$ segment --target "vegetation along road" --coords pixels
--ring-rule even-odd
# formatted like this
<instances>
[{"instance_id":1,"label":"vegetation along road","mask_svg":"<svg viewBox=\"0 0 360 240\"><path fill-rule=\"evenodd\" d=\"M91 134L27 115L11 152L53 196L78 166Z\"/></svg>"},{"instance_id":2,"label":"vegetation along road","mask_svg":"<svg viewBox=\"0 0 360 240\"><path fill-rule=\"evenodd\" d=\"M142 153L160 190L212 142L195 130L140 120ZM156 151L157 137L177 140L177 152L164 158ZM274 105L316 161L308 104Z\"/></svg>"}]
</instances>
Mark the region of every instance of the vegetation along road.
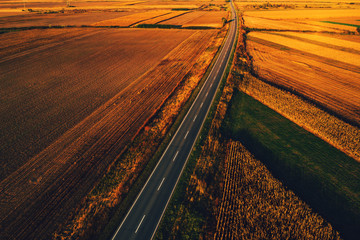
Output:
<instances>
[{"instance_id":1,"label":"vegetation along road","mask_svg":"<svg viewBox=\"0 0 360 240\"><path fill-rule=\"evenodd\" d=\"M235 41L237 29L237 16L231 1L232 17L230 24L229 33L223 48L209 76L199 94L193 104L154 170L113 237L112 240L125 239L150 239L154 236L155 232L178 181L198 135L215 96L218 87L226 69Z\"/></svg>"}]
</instances>

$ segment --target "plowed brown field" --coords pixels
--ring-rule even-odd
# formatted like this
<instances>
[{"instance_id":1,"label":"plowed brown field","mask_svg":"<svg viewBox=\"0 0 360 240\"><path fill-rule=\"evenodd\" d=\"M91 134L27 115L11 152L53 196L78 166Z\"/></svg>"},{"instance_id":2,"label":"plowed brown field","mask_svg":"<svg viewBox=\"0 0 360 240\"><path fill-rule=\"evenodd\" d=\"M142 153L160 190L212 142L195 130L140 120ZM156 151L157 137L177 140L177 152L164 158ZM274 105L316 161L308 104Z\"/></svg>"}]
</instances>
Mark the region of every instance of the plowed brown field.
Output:
<instances>
[{"instance_id":1,"label":"plowed brown field","mask_svg":"<svg viewBox=\"0 0 360 240\"><path fill-rule=\"evenodd\" d=\"M28 48L21 55L10 50L1 63L1 132L1 157L6 156L4 163L9 164L14 159L22 159L1 175L4 179L0 184L0 214L1 238L20 239L47 238L91 189L112 163L122 152L126 145L173 91L197 59L205 50L208 40L214 36L215 31L157 30L124 30L92 30L72 32L68 30L60 30L72 37L58 42L40 31L47 44L43 45L40 40L27 43ZM34 146L31 152L23 151ZM11 34L27 34L27 31ZM0 38L6 38L6 33Z\"/></svg>"},{"instance_id":2,"label":"plowed brown field","mask_svg":"<svg viewBox=\"0 0 360 240\"><path fill-rule=\"evenodd\" d=\"M293 90L313 100L321 105L356 124L360 124L360 64L360 54L358 43L350 40L345 40L333 37L332 35L314 35L303 33L254 33L249 34L248 48L254 59L254 63L255 69L259 76L270 81Z\"/></svg>"}]
</instances>

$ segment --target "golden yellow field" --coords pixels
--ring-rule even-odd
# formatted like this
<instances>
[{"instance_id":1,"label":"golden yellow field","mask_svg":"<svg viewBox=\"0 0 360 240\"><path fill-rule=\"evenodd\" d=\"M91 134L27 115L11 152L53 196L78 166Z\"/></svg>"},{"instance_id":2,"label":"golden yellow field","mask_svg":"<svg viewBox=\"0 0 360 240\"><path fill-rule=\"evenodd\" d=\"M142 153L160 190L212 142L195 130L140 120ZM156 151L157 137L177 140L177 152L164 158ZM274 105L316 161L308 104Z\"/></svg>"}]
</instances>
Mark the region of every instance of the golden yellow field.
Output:
<instances>
[{"instance_id":1,"label":"golden yellow field","mask_svg":"<svg viewBox=\"0 0 360 240\"><path fill-rule=\"evenodd\" d=\"M357 107L360 106L360 54L358 43L334 38L330 35L311 35L304 33L280 33L265 33L253 32L249 34L248 49L253 58L254 66L256 71L259 76L267 80L286 87L306 96L322 105L334 112L356 123L360 124L360 114Z\"/></svg>"},{"instance_id":2,"label":"golden yellow field","mask_svg":"<svg viewBox=\"0 0 360 240\"><path fill-rule=\"evenodd\" d=\"M228 12L226 11L209 11L207 12L206 12L197 18L194 19L190 21L183 25L184 27L191 26L206 26L210 27L219 28L223 26L222 18L223 20L223 18L227 19L228 15Z\"/></svg>"},{"instance_id":3,"label":"golden yellow field","mask_svg":"<svg viewBox=\"0 0 360 240\"><path fill-rule=\"evenodd\" d=\"M248 28L283 30L312 31L337 32L346 32L348 31L355 32L358 25L359 27L360 11L360 5L356 3L344 2L318 1L294 2L283 2L277 1L269 2L261 1L259 2L244 2L238 3L238 7L244 11L244 17L245 23Z\"/></svg>"},{"instance_id":4,"label":"golden yellow field","mask_svg":"<svg viewBox=\"0 0 360 240\"><path fill-rule=\"evenodd\" d=\"M301 33L292 34L288 35L287 33L273 33L253 32L248 35L253 39L261 39L265 41L277 44L283 46L283 49L287 48L296 50L321 57L322 58L334 60L344 63L349 64L360 67L360 57L359 52L355 52L347 49L333 47L332 45L338 46L339 44L343 45L344 41L337 39L333 39L330 37L322 37L322 41L327 40L329 41L325 44L323 46L323 42L316 42L316 40L312 41L308 38ZM359 45L356 43L350 42L350 46ZM341 47L346 47L346 45Z\"/></svg>"},{"instance_id":5,"label":"golden yellow field","mask_svg":"<svg viewBox=\"0 0 360 240\"><path fill-rule=\"evenodd\" d=\"M285 20L304 19L304 18L309 19L327 19L331 18L352 17L360 17L360 9L309 9L311 10L305 9L291 9L289 10L280 10L258 11L248 11L245 13L247 17L248 16L260 17L270 19L281 19Z\"/></svg>"},{"instance_id":6,"label":"golden yellow field","mask_svg":"<svg viewBox=\"0 0 360 240\"><path fill-rule=\"evenodd\" d=\"M149 20L143 21L140 23L145 24L157 24L165 21L169 19L171 19L184 14L188 12L186 11L173 11L167 14L161 15L157 17L149 19Z\"/></svg>"},{"instance_id":7,"label":"golden yellow field","mask_svg":"<svg viewBox=\"0 0 360 240\"><path fill-rule=\"evenodd\" d=\"M336 232L330 224L326 222L323 218L314 212L290 190L285 187L279 180L273 177L269 170L246 149L240 142L230 141L227 146L225 162L224 177L224 186L222 190L222 197L221 202L214 239L218 240L239 239L305 239L309 238L320 239L340 239L339 233Z\"/></svg>"},{"instance_id":8,"label":"golden yellow field","mask_svg":"<svg viewBox=\"0 0 360 240\"><path fill-rule=\"evenodd\" d=\"M110 2L90 1L91 2L83 1L70 2L70 6L67 6L65 2L59 1L53 1L49 2L45 1L38 2L30 1L23 3L10 0L1 2L0 7L0 28L18 28L41 27L83 27L87 26L98 27L133 27L139 24L146 24L151 25L155 24L170 25L178 25L175 27L203 27L220 28L223 24L223 18L227 18L226 4L225 1L211 2L213 1L114 1Z\"/></svg>"},{"instance_id":9,"label":"golden yellow field","mask_svg":"<svg viewBox=\"0 0 360 240\"><path fill-rule=\"evenodd\" d=\"M137 23L148 20L152 19L156 19L157 17L161 17L169 15L172 12L170 12L166 10L153 10L155 11L150 11L132 14L127 16L107 20L99 22L92 24L94 26L123 26L128 27Z\"/></svg>"},{"instance_id":10,"label":"golden yellow field","mask_svg":"<svg viewBox=\"0 0 360 240\"><path fill-rule=\"evenodd\" d=\"M257 74L262 78L296 92L315 102L341 117L357 125L360 124L360 114L359 109L360 101L360 49L358 33L356 29L360 24L360 5L357 1L353 4L344 1L340 2L331 1L283 2L276 1L270 2L262 1L258 2L242 3L237 6L244 11L243 16L245 26L250 30L248 42L248 51L253 58L254 68Z\"/></svg>"}]
</instances>

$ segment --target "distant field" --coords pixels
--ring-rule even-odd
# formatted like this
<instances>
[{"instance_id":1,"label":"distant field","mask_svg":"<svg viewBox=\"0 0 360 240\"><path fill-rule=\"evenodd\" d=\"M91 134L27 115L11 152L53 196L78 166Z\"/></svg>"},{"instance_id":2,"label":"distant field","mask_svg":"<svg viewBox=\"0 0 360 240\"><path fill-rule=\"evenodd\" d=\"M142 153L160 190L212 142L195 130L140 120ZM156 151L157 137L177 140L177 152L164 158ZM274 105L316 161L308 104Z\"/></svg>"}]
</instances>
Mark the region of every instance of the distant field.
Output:
<instances>
[{"instance_id":1,"label":"distant field","mask_svg":"<svg viewBox=\"0 0 360 240\"><path fill-rule=\"evenodd\" d=\"M249 16L245 15L244 18L246 27L250 28L265 29L287 30L308 31L317 31L330 30L334 31L334 29L327 28L322 26L312 25L300 22L286 21L275 19L268 19L260 17Z\"/></svg>"},{"instance_id":2,"label":"distant field","mask_svg":"<svg viewBox=\"0 0 360 240\"><path fill-rule=\"evenodd\" d=\"M226 11L209 11L204 14L190 21L185 24L183 24L184 27L193 26L207 26L217 28L221 28L223 25L222 18L228 19L228 12Z\"/></svg>"},{"instance_id":3,"label":"distant field","mask_svg":"<svg viewBox=\"0 0 360 240\"><path fill-rule=\"evenodd\" d=\"M350 31L355 32L358 24L357 20L360 19L360 8L358 4L342 3L335 3L330 1L324 2L311 1L305 2L284 2L276 1L269 3L265 1L261 2L250 2L238 3L240 8L245 10L244 15L245 25L249 28L281 30L311 31L338 32ZM340 24L334 24L329 22L337 22Z\"/></svg>"},{"instance_id":4,"label":"distant field","mask_svg":"<svg viewBox=\"0 0 360 240\"><path fill-rule=\"evenodd\" d=\"M169 15L172 12L165 10L156 10L152 11L148 11L140 13L137 13L117 18L113 19L106 20L99 22L93 24L93 26L121 26L128 27L137 23L139 23L147 20L154 19L160 17Z\"/></svg>"},{"instance_id":5,"label":"distant field","mask_svg":"<svg viewBox=\"0 0 360 240\"><path fill-rule=\"evenodd\" d=\"M223 25L223 18L227 19L229 13L222 7L226 4L223 2L210 4L206 2L181 2L167 1L163 2L153 1L121 2L79 2L73 3L77 6L61 8L56 7L59 2L28 3L31 4L41 4L32 10L32 12L27 11L22 11L23 5L11 1L4 5L0 6L0 28L42 27L63 26L61 27L72 26L80 27L84 26L103 27L115 26L122 27L133 27L139 24L149 24L176 25L186 27L202 27L221 28ZM10 14L15 9L17 12ZM30 9L29 5L24 9ZM188 3L197 3L192 5ZM174 3L178 5L170 5ZM102 8L100 4L104 4Z\"/></svg>"},{"instance_id":6,"label":"distant field","mask_svg":"<svg viewBox=\"0 0 360 240\"><path fill-rule=\"evenodd\" d=\"M166 21L161 22L161 24L178 25L185 27L193 26L202 27L208 27L221 28L223 24L222 22L222 18L223 18L227 19L228 15L228 11L194 11L168 20Z\"/></svg>"},{"instance_id":7,"label":"distant field","mask_svg":"<svg viewBox=\"0 0 360 240\"><path fill-rule=\"evenodd\" d=\"M82 25L90 25L102 21L117 18L124 16L130 15L132 12L86 12L82 13L65 13L43 14L30 14L23 16L12 16L4 17L0 18L0 28L21 27L40 26L71 25L81 26Z\"/></svg>"},{"instance_id":8,"label":"distant field","mask_svg":"<svg viewBox=\"0 0 360 240\"><path fill-rule=\"evenodd\" d=\"M201 54L205 51L208 41L215 35L215 31L114 29L102 30L96 29L74 30L56 29L58 30L37 30L0 34L1 43L5 42L1 51L5 53L1 61L1 106L1 160L2 168L0 187L1 191L0 220L2 227L1 238L26 239L41 235L44 239L66 218L68 213L89 191L123 150L126 145L172 92Z\"/></svg>"},{"instance_id":9,"label":"distant field","mask_svg":"<svg viewBox=\"0 0 360 240\"><path fill-rule=\"evenodd\" d=\"M248 16L261 17L271 19L285 19L290 20L307 18L308 19L319 19L330 18L353 17L360 17L360 9L293 9L282 9L284 10L254 11L247 11L246 14Z\"/></svg>"},{"instance_id":10,"label":"distant field","mask_svg":"<svg viewBox=\"0 0 360 240\"><path fill-rule=\"evenodd\" d=\"M164 15L163 15L150 19L146 21L143 21L140 23L145 24L156 24L160 23L169 19L175 18L181 15L188 13L188 11L173 11L168 13Z\"/></svg>"},{"instance_id":11,"label":"distant field","mask_svg":"<svg viewBox=\"0 0 360 240\"><path fill-rule=\"evenodd\" d=\"M11 0L7 1L2 0L0 3L0 17L14 15L25 14L37 14L34 12L55 11L59 11L63 10L68 11L88 11L92 12L101 11L136 11L161 10L184 9L190 10L202 8L206 6L213 5L209 8L215 9L219 7L216 6L225 5L225 1L212 1L208 0L196 1L170 1L172 0L165 1L151 0L141 1L143 0L135 1L125 0L103 1L88 1L84 0L74 1L70 1L71 8L66 5L66 1L60 0L53 1L49 0L26 0L24 6L24 1ZM32 13L27 10L31 9Z\"/></svg>"},{"instance_id":12,"label":"distant field","mask_svg":"<svg viewBox=\"0 0 360 240\"><path fill-rule=\"evenodd\" d=\"M253 58L256 71L261 77L294 90L316 101L327 108L352 121L360 125L360 81L360 50L358 42L333 38L332 35L318 35L302 33L262 33L254 32L249 34L248 48Z\"/></svg>"}]
</instances>

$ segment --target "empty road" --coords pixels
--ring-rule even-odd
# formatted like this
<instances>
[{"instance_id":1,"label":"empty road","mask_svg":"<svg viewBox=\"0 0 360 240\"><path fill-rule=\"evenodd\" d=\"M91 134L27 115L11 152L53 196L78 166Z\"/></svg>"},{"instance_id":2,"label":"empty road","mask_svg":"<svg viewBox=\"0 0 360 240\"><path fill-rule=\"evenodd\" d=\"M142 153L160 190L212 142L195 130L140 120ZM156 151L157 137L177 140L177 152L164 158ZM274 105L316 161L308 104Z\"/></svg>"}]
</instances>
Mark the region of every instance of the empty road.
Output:
<instances>
[{"instance_id":1,"label":"empty road","mask_svg":"<svg viewBox=\"0 0 360 240\"><path fill-rule=\"evenodd\" d=\"M237 16L231 1L232 20L230 22L229 34L212 70L197 97L163 155L126 216L112 238L113 240L146 239L150 239L153 237L169 201L178 181L198 135L204 122L228 63L235 41L237 29Z\"/></svg>"}]
</instances>

